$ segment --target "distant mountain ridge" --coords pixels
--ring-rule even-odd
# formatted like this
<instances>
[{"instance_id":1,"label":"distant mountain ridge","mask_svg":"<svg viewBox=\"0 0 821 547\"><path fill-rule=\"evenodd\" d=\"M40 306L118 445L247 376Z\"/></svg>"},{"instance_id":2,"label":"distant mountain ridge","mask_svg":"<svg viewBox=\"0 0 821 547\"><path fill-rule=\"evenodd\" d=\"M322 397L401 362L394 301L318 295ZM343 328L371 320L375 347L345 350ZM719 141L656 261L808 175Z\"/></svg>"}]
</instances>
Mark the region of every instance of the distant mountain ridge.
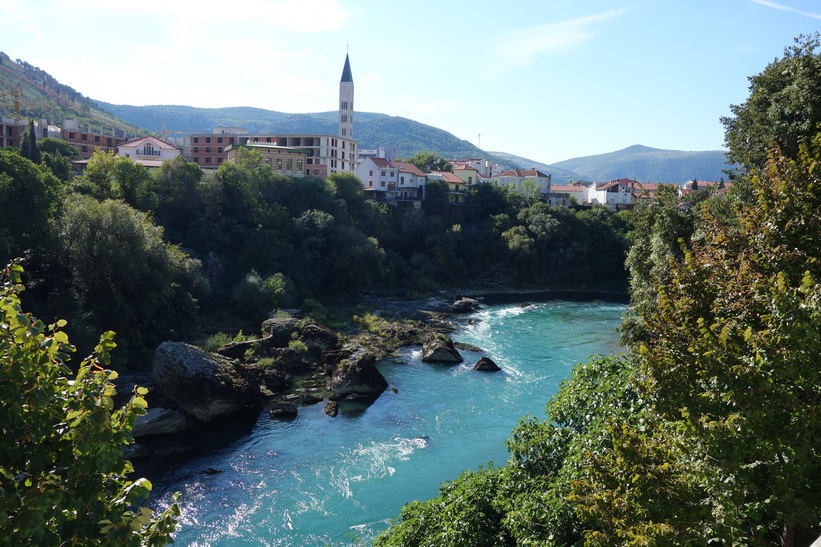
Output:
<instances>
[{"instance_id":1,"label":"distant mountain ridge","mask_svg":"<svg viewBox=\"0 0 821 547\"><path fill-rule=\"evenodd\" d=\"M724 151L682 151L657 149L641 145L634 145L615 152L571 159L555 163L554 167L578 173L584 179L595 181L604 181L622 178L629 178L644 182L682 183L692 179L717 181L726 175L724 171L732 167L726 163L726 155Z\"/></svg>"},{"instance_id":2,"label":"distant mountain ridge","mask_svg":"<svg viewBox=\"0 0 821 547\"><path fill-rule=\"evenodd\" d=\"M210 132L217 126L242 127L253 133L309 133L336 134L338 111L301 114L291 114L251 107L201 108L186 106L140 106L120 105L89 99L73 89L60 83L43 70L20 60L13 61L0 51L0 112L5 118L14 116L13 95L19 89L20 119L47 119L59 125L66 119L76 119L91 130L108 134L112 128L123 134L168 133ZM357 112L354 133L361 149L375 149L381 146L396 146L403 158L421 151L429 151L446 158L484 157L508 167L535 168L552 175L554 183L561 184L574 180L603 181L620 178L634 178L642 182L659 182L682 183L693 178L701 180L719 180L727 167L723 151L688 152L658 149L637 145L616 152L570 159L550 165L506 152L488 152L441 129L405 118L376 113Z\"/></svg>"}]
</instances>

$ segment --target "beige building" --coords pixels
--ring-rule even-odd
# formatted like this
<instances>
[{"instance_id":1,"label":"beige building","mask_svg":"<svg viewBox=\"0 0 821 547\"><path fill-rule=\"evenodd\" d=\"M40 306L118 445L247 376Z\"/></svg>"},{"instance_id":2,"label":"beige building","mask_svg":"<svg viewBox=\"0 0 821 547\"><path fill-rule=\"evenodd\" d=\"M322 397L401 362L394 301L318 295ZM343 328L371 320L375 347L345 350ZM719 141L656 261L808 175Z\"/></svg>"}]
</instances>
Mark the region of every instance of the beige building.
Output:
<instances>
[{"instance_id":1,"label":"beige building","mask_svg":"<svg viewBox=\"0 0 821 547\"><path fill-rule=\"evenodd\" d=\"M243 145L228 145L225 149L226 157L226 161L231 162L236 161L237 155L241 149L253 150L260 153L264 159L263 161L275 172L292 176L303 176L306 171L307 160L310 153L308 149L283 146L279 146L271 143L255 143L251 142Z\"/></svg>"},{"instance_id":2,"label":"beige building","mask_svg":"<svg viewBox=\"0 0 821 547\"><path fill-rule=\"evenodd\" d=\"M134 161L148 168L157 168L161 166L163 162L174 158L180 155L181 151L173 145L155 137L150 136L122 143L117 145L117 152L119 156L129 157Z\"/></svg>"}]
</instances>

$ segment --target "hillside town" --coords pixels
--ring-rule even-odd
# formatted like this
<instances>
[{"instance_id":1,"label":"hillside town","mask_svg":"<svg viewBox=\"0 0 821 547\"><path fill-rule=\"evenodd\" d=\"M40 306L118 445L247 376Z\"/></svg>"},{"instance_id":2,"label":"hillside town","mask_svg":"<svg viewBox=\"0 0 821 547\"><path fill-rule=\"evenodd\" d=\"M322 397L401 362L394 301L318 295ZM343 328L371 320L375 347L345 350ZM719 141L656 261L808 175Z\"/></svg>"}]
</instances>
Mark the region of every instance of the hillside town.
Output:
<instances>
[{"instance_id":1,"label":"hillside town","mask_svg":"<svg viewBox=\"0 0 821 547\"><path fill-rule=\"evenodd\" d=\"M81 173L94 152L100 151L130 158L148 169L158 169L163 162L182 156L205 171L214 171L225 162L234 162L244 149L256 151L274 172L293 177L311 176L323 178L338 172L354 173L361 181L366 195L378 202L393 205L403 203L417 208L425 198L428 182L437 181L447 184L449 203L456 205L464 204L469 188L479 184L496 184L515 191L539 197L553 206L602 205L618 211L632 209L643 200L651 199L661 186L672 186L679 195L702 189L724 192L732 183L690 180L683 184L642 182L627 178L604 181L578 181L562 185L552 185L552 176L537 169L507 168L484 157L447 158L448 170L421 171L415 164L399 159L400 152L397 147L386 145L374 150L360 150L354 136L354 85L349 56L346 56L339 87L338 130L336 134L254 134L241 127L215 127L211 133L188 133L164 130L161 137L149 135L131 139L88 126L83 129L76 120L64 120L61 126L51 125L48 120L30 120L0 117L0 146L19 147L24 132L32 125L37 138L53 138L65 141L77 149L80 158L74 162L75 173Z\"/></svg>"}]
</instances>

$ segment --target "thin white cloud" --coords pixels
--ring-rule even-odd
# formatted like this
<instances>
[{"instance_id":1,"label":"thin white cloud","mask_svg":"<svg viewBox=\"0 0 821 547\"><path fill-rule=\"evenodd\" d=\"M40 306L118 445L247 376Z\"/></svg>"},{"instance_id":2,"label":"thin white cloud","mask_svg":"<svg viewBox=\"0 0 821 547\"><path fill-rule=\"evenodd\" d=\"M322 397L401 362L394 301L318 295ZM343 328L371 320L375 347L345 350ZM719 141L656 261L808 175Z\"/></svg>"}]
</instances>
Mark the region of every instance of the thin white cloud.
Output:
<instances>
[{"instance_id":1,"label":"thin white cloud","mask_svg":"<svg viewBox=\"0 0 821 547\"><path fill-rule=\"evenodd\" d=\"M519 67L528 65L535 61L539 56L566 51L593 38L596 34L596 25L620 16L627 10L621 9L556 23L551 23L510 31L495 38L493 44L493 53L498 63L510 66Z\"/></svg>"},{"instance_id":2,"label":"thin white cloud","mask_svg":"<svg viewBox=\"0 0 821 547\"><path fill-rule=\"evenodd\" d=\"M806 12L787 6L766 0L749 0L752 2L764 6L800 15L806 17L817 19L821 20L821 14L817 14Z\"/></svg>"}]
</instances>

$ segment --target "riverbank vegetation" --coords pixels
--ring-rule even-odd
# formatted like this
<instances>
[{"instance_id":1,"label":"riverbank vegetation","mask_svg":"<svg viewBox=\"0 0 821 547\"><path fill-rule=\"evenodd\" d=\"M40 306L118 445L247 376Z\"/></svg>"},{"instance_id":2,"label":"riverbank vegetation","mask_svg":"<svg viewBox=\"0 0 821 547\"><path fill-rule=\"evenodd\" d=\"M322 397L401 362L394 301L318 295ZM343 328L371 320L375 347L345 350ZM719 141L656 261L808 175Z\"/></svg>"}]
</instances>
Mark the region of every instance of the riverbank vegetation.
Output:
<instances>
[{"instance_id":1,"label":"riverbank vegetation","mask_svg":"<svg viewBox=\"0 0 821 547\"><path fill-rule=\"evenodd\" d=\"M414 297L453 287L493 290L520 287L627 290L623 263L631 217L601 208L558 208L492 184L473 186L464 205L449 205L446 192L425 201L423 208L389 207L367 198L360 181L352 174L333 174L326 180L311 177L293 178L274 173L252 151L208 174L179 157L151 173L128 158L99 153L92 158L82 176L59 178L67 170L49 167L67 162L59 153L43 152L40 164L23 157L17 150L0 149L0 261L24 256L27 278L26 305L46 319L66 318L67 330L82 351L90 351L101 331L115 330L120 346L114 360L115 367L145 368L157 344L164 340L196 340L217 332L252 332L274 309L302 308L313 314L330 305L356 299L363 293Z\"/></svg>"}]
</instances>

